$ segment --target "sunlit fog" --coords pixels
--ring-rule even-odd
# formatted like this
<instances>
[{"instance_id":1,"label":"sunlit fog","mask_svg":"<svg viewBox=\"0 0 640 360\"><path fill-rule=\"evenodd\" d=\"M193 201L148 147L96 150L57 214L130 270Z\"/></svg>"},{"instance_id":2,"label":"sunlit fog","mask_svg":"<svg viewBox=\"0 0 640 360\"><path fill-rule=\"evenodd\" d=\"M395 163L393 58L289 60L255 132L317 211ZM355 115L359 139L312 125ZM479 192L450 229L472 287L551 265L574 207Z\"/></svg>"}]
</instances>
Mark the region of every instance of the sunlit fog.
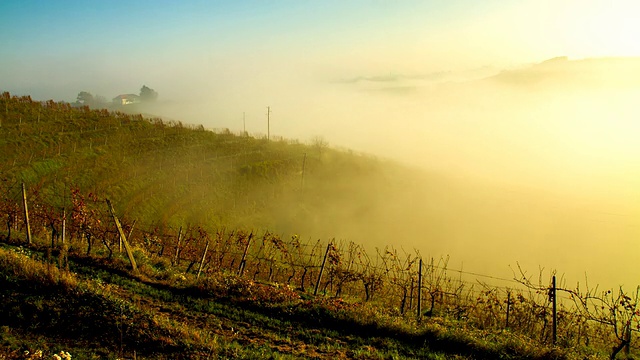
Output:
<instances>
[{"instance_id":1,"label":"sunlit fog","mask_svg":"<svg viewBox=\"0 0 640 360\"><path fill-rule=\"evenodd\" d=\"M252 136L270 135L307 142L321 137L332 147L393 162L385 176L390 184L369 184L358 178L369 197L338 200L316 215L313 223L282 222L277 230L307 237L344 239L377 247L392 246L438 258L449 255L450 267L510 278L517 263L535 273L539 268L556 269L572 284L588 276L593 283L633 286L638 283L633 268L640 260L640 106L640 26L637 20L638 4L628 1L426 1L224 2L87 4L68 0L57 4L31 1L3 2L0 9L0 90L41 100L74 101L81 90L110 100L119 94L138 93L143 84L158 92L158 100L146 112L213 130L247 131ZM405 169L415 169L411 178L400 178ZM271 111L267 130L267 106Z\"/></svg>"}]
</instances>

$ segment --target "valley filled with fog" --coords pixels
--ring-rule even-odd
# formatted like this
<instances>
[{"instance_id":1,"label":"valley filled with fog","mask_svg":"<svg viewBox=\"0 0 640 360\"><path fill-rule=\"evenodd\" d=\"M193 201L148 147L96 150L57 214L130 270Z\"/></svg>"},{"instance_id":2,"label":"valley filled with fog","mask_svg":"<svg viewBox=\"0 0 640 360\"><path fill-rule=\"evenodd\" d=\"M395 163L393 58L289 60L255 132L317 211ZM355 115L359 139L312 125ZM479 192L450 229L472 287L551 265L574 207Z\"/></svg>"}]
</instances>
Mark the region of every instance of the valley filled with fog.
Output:
<instances>
[{"instance_id":1,"label":"valley filled with fog","mask_svg":"<svg viewBox=\"0 0 640 360\"><path fill-rule=\"evenodd\" d=\"M634 245L640 234L640 150L636 138L640 131L636 101L640 92L640 59L607 59L573 60L560 58L507 70L481 69L469 72L402 75L358 76L320 81L310 78L308 85L283 77L263 103L270 105L270 135L307 142L321 137L333 147L351 150L418 169L421 174L406 180L389 170L389 186L371 186L370 197L359 203L348 198L326 207L326 212L315 214L316 223L283 224L281 229L313 236L332 237L380 247L390 245L437 258L450 255L450 267L510 277L517 262L530 271L556 269L573 286L587 274L590 282L630 286L636 280L627 268L639 260ZM231 88L205 100L163 101L152 110L169 117L215 129L226 128L263 137L267 131L267 106L243 107ZM267 93L256 90L254 103Z\"/></svg>"}]
</instances>

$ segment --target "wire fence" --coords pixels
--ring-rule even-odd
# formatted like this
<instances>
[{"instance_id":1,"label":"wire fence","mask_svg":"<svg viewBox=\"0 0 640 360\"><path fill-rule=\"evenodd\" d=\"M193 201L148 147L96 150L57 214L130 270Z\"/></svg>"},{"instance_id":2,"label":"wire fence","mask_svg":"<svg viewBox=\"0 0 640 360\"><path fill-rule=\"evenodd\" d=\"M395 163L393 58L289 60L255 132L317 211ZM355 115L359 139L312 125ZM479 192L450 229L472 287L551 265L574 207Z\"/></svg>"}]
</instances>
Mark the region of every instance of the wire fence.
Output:
<instances>
[{"instance_id":1,"label":"wire fence","mask_svg":"<svg viewBox=\"0 0 640 360\"><path fill-rule=\"evenodd\" d=\"M576 307L575 294L554 289L552 298L550 285L528 283L514 274L513 279L448 267L448 258L424 259L417 251L405 252L389 247L373 251L353 242L330 240L303 240L298 236L285 237L269 232L221 229L210 231L196 225L174 228L138 223L121 216L123 230L137 257L147 259L147 267L162 264L176 272L192 273L204 277L220 272L230 272L254 281L284 284L301 291L329 297L349 298L355 301L373 302L398 315L421 319L437 316L451 318L484 329L508 329L526 334L543 343L555 343L565 346L615 342L616 334L609 331L594 331L594 325L605 328L612 325L587 316ZM31 228L34 237L58 249L64 244L71 251L111 257L122 251L121 237L103 200L95 196L72 191L67 197L69 207L64 211L39 201L39 193L28 193ZM20 203L22 196L22 184L5 181L0 184L0 208L6 223L6 239L25 237L25 214ZM637 317L628 318L629 328L637 329Z\"/></svg>"}]
</instances>

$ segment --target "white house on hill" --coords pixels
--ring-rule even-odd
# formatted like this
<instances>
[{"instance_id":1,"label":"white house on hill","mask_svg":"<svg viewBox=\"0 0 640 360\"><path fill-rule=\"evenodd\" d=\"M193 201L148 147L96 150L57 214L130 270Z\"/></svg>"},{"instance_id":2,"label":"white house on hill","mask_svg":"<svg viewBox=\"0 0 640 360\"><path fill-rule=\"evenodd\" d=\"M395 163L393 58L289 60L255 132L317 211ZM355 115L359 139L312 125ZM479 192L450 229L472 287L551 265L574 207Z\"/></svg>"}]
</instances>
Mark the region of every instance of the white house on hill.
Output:
<instances>
[{"instance_id":1,"label":"white house on hill","mask_svg":"<svg viewBox=\"0 0 640 360\"><path fill-rule=\"evenodd\" d=\"M112 99L114 103L120 105L126 105L131 104L140 103L140 96L135 94L121 94Z\"/></svg>"}]
</instances>

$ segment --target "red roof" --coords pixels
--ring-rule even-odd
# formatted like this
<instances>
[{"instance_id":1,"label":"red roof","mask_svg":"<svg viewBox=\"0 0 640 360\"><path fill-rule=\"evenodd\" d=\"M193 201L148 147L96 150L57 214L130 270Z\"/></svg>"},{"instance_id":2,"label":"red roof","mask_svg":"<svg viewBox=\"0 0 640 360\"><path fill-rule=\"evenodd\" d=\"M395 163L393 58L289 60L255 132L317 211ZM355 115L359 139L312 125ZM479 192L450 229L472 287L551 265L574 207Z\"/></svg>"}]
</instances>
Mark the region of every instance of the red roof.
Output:
<instances>
[{"instance_id":1,"label":"red roof","mask_svg":"<svg viewBox=\"0 0 640 360\"><path fill-rule=\"evenodd\" d=\"M139 96L140 95L132 94L122 94L117 96L113 99L123 99L134 98L138 98Z\"/></svg>"}]
</instances>

